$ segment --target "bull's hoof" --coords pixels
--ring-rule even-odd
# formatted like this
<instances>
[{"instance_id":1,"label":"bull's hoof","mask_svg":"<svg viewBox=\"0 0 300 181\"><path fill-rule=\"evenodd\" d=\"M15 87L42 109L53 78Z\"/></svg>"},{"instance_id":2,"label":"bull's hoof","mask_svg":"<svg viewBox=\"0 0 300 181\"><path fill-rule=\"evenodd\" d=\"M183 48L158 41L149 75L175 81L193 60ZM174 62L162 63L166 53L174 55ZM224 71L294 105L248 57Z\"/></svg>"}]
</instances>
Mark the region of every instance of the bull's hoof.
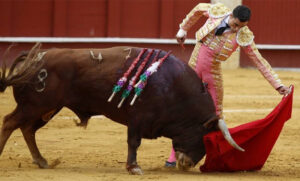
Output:
<instances>
[{"instance_id":1,"label":"bull's hoof","mask_svg":"<svg viewBox=\"0 0 300 181\"><path fill-rule=\"evenodd\" d=\"M137 165L130 165L132 166L127 166L127 171L128 169L129 174L136 175L143 175L143 172L141 168Z\"/></svg>"},{"instance_id":2,"label":"bull's hoof","mask_svg":"<svg viewBox=\"0 0 300 181\"><path fill-rule=\"evenodd\" d=\"M49 168L49 166L47 162L48 161L43 158L39 159L35 159L33 160L33 164L37 164L39 167L40 168L45 169Z\"/></svg>"}]
</instances>

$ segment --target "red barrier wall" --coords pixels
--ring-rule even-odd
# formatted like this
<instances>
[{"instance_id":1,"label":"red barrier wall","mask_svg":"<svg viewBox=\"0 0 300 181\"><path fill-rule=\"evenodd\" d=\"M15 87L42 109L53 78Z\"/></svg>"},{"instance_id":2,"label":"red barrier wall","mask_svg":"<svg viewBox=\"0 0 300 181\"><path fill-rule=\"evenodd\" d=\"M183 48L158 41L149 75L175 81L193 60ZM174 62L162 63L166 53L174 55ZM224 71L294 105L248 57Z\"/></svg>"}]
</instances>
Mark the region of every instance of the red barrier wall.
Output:
<instances>
[{"instance_id":1,"label":"red barrier wall","mask_svg":"<svg viewBox=\"0 0 300 181\"><path fill-rule=\"evenodd\" d=\"M251 8L252 16L249 25L255 36L255 42L258 44L267 44L290 45L300 45L300 38L299 34L300 32L300 12L299 14L300 6L300 0L243 0L243 4ZM300 50L260 50L263 57L267 59L270 64L274 67L295 67L300 68ZM249 59L242 50L241 54L240 63L241 67L253 66Z\"/></svg>"},{"instance_id":2,"label":"red barrier wall","mask_svg":"<svg viewBox=\"0 0 300 181\"><path fill-rule=\"evenodd\" d=\"M116 37L173 38L178 30L178 25L189 11L196 5L201 2L209 2L209 0L42 0L13 0L7 1L0 1L0 20L2 24L0 31L0 36L23 37L23 36L42 37ZM188 36L192 39L197 28L197 24Z\"/></svg>"},{"instance_id":3,"label":"red barrier wall","mask_svg":"<svg viewBox=\"0 0 300 181\"><path fill-rule=\"evenodd\" d=\"M1 25L0 32L0 36L5 37L112 37L156 38L174 38L179 26L179 24L189 11L196 5L201 2L209 3L211 0L2 0L0 3L0 19ZM300 36L298 36L300 29L300 13L298 13L300 6L300 1L296 0L243 0L243 3L252 9L252 17L249 25L255 36L255 42L261 44L289 44L300 45ZM300 67L300 50L261 50L262 55L274 65L283 66ZM194 38L195 31L204 23L205 19L201 19L188 33L188 38ZM246 56L242 52L241 59L241 66L251 66ZM177 45L162 45L166 50ZM6 43L0 43L1 53L5 47ZM190 54L192 49L188 48L184 54ZM184 56L183 60L187 61L189 56ZM102 47L107 45L93 45L96 47ZM63 46L73 46L68 43ZM145 46L153 46L146 43ZM52 46L62 46L54 44ZM112 44L115 46L119 44Z\"/></svg>"},{"instance_id":4,"label":"red barrier wall","mask_svg":"<svg viewBox=\"0 0 300 181\"><path fill-rule=\"evenodd\" d=\"M256 36L255 41L260 44L293 44L300 45L300 36L298 36L300 31L300 16L299 12L300 8L300 0L243 0L243 4L251 8L252 14L249 26Z\"/></svg>"}]
</instances>

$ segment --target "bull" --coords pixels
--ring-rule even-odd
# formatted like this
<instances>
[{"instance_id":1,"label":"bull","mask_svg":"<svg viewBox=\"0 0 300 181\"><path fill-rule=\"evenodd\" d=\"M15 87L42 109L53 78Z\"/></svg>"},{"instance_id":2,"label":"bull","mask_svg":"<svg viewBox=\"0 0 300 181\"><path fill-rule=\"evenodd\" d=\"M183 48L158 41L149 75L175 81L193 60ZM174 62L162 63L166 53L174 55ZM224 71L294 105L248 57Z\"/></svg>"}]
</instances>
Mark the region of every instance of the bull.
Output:
<instances>
[{"instance_id":1,"label":"bull","mask_svg":"<svg viewBox=\"0 0 300 181\"><path fill-rule=\"evenodd\" d=\"M30 51L19 56L13 63L8 73L3 65L0 81L0 91L4 92L8 86L13 86L13 93L17 106L12 112L4 117L0 137L0 156L9 137L15 129L20 128L34 161L40 168L49 168L47 161L41 154L36 144L35 135L36 131L48 123L55 114L65 107L73 111L80 120L79 126L86 126L92 115L103 115L112 120L128 127L127 131L128 153L126 168L130 174L142 174L142 170L137 163L137 150L141 143L141 138L152 139L162 136L172 139L172 143L177 155L179 168L187 169L196 165L205 156L205 149L203 141L203 136L220 128L227 141L236 148L242 150L232 139L224 122L216 115L213 100L201 80L189 66L172 55L167 58L158 71L151 76L144 91L133 106L129 105L129 100L125 101L121 108L117 108L120 99L115 97L110 103L106 101L111 94L113 86L116 82L128 68L142 49L135 47L116 47L104 49L57 49L41 50L37 43ZM163 57L167 53L163 51L158 56ZM153 52L158 53L158 49ZM154 55L149 58L154 59Z\"/></svg>"}]
</instances>

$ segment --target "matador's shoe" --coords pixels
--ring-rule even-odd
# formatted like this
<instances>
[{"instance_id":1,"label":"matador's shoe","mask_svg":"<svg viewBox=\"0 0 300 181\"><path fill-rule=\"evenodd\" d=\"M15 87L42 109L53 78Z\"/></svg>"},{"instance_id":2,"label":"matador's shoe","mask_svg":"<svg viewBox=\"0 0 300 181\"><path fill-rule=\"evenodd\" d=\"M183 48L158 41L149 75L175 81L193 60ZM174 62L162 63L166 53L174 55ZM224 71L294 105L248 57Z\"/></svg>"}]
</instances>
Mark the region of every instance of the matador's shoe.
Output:
<instances>
[{"instance_id":1,"label":"matador's shoe","mask_svg":"<svg viewBox=\"0 0 300 181\"><path fill-rule=\"evenodd\" d=\"M165 163L165 167L168 168L175 168L176 166L176 161L172 162L170 162L166 161Z\"/></svg>"}]
</instances>

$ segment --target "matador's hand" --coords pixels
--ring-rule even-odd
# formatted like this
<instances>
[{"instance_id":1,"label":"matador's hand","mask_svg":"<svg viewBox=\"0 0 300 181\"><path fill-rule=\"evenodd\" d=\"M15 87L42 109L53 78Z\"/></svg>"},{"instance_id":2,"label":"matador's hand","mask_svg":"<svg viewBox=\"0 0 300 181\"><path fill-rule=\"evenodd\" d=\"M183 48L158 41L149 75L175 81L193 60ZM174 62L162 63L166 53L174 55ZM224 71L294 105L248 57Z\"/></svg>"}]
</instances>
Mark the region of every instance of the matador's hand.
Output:
<instances>
[{"instance_id":1,"label":"matador's hand","mask_svg":"<svg viewBox=\"0 0 300 181\"><path fill-rule=\"evenodd\" d=\"M180 37L176 37L178 43L180 44L184 44L185 41L185 37L181 37L180 39Z\"/></svg>"},{"instance_id":2,"label":"matador's hand","mask_svg":"<svg viewBox=\"0 0 300 181\"><path fill-rule=\"evenodd\" d=\"M284 95L286 95L290 93L290 88L289 88L285 86L280 86L280 87L276 89L279 93L279 94Z\"/></svg>"},{"instance_id":3,"label":"matador's hand","mask_svg":"<svg viewBox=\"0 0 300 181\"><path fill-rule=\"evenodd\" d=\"M186 38L187 32L185 30L181 29L179 29L178 33L176 35L177 42L180 44L183 44Z\"/></svg>"}]
</instances>

